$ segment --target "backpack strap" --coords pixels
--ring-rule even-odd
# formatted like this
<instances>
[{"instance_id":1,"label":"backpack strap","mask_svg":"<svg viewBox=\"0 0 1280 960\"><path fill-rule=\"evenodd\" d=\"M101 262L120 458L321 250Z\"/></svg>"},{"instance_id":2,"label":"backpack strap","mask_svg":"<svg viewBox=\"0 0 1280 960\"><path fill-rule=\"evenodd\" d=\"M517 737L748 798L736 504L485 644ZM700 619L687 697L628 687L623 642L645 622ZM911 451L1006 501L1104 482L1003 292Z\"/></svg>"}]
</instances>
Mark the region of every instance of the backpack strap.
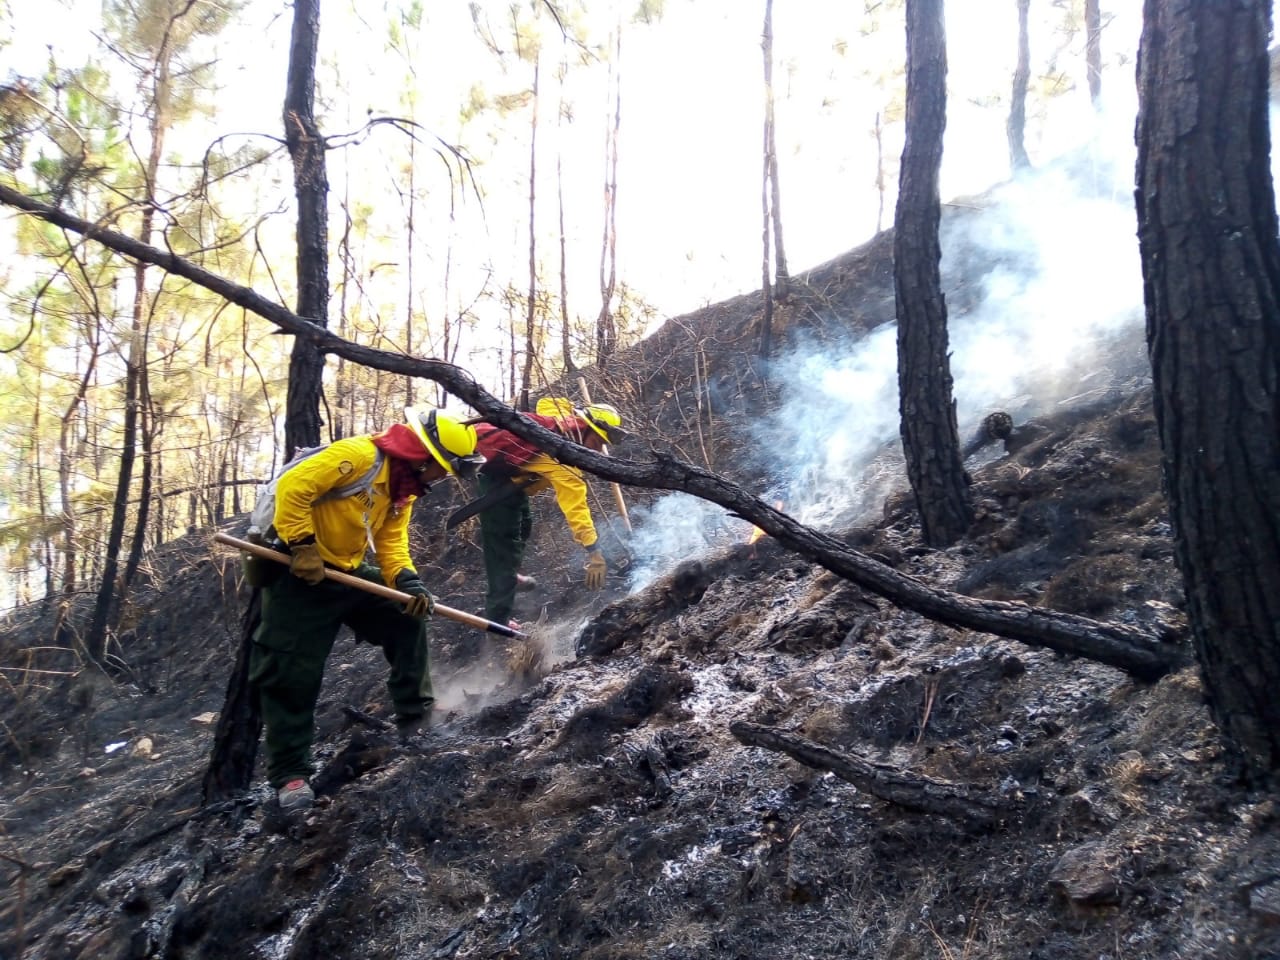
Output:
<instances>
[{"instance_id":1,"label":"backpack strap","mask_svg":"<svg viewBox=\"0 0 1280 960\"><path fill-rule=\"evenodd\" d=\"M315 499L313 503L327 502L348 497L371 489L375 478L385 461L385 454L383 450L375 448L375 461L369 470L357 480L343 486L333 488Z\"/></svg>"},{"instance_id":2,"label":"backpack strap","mask_svg":"<svg viewBox=\"0 0 1280 960\"><path fill-rule=\"evenodd\" d=\"M278 537L271 519L274 513L275 493L279 479L292 467L327 448L327 444L301 450L267 483L260 486L257 501L251 513L251 531L257 528L262 530L262 535L268 540ZM348 484L331 489L313 500L313 504L327 502L345 498L370 489L385 460L385 452L375 447L375 460L370 469L358 479ZM373 539L367 510L364 517L367 543L373 548Z\"/></svg>"},{"instance_id":3,"label":"backpack strap","mask_svg":"<svg viewBox=\"0 0 1280 960\"><path fill-rule=\"evenodd\" d=\"M313 504L332 501L349 497L362 492L367 492L372 486L375 478L385 460L385 452L379 448L375 448L375 460L370 469L359 479L341 487L333 488L314 500ZM371 551L376 551L369 516L367 508L362 516L366 535L366 541Z\"/></svg>"}]
</instances>

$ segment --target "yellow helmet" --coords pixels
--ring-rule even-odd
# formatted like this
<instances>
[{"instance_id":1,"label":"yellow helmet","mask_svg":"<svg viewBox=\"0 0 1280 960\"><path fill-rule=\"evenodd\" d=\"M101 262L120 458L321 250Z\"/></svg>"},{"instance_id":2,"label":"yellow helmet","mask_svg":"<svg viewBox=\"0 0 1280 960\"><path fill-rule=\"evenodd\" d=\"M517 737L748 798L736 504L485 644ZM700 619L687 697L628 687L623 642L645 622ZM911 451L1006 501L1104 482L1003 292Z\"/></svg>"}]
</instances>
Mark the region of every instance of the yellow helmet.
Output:
<instances>
[{"instance_id":1,"label":"yellow helmet","mask_svg":"<svg viewBox=\"0 0 1280 960\"><path fill-rule=\"evenodd\" d=\"M606 442L615 443L622 439L621 418L615 407L606 403L594 403L575 411L576 415L587 423L589 427Z\"/></svg>"},{"instance_id":2,"label":"yellow helmet","mask_svg":"<svg viewBox=\"0 0 1280 960\"><path fill-rule=\"evenodd\" d=\"M422 405L404 408L407 424L439 464L452 476L472 477L485 461L484 457L476 452L478 437L474 426L463 423L433 407Z\"/></svg>"},{"instance_id":3,"label":"yellow helmet","mask_svg":"<svg viewBox=\"0 0 1280 960\"><path fill-rule=\"evenodd\" d=\"M535 411L538 415L562 418L577 416L576 412L571 401L562 397L543 397L537 401Z\"/></svg>"}]
</instances>

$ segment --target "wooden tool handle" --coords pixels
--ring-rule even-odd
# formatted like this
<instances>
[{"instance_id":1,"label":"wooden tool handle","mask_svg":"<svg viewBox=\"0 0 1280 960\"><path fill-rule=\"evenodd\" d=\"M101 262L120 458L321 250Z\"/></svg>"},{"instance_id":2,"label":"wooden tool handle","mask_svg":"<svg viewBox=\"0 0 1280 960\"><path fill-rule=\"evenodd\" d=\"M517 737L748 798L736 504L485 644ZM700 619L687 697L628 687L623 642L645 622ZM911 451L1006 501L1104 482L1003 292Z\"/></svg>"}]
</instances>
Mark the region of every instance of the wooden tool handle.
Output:
<instances>
[{"instance_id":1,"label":"wooden tool handle","mask_svg":"<svg viewBox=\"0 0 1280 960\"><path fill-rule=\"evenodd\" d=\"M632 532L632 527L627 508L620 485L615 482L611 482L611 488L619 514L628 533ZM579 388L585 404L590 406L591 400L585 377L579 376L578 381ZM607 456L609 452L607 444L602 447L603 454Z\"/></svg>"},{"instance_id":2,"label":"wooden tool handle","mask_svg":"<svg viewBox=\"0 0 1280 960\"><path fill-rule=\"evenodd\" d=\"M460 610L436 603L434 607L434 613L467 625L506 637L525 640L529 639L528 635L512 628ZM326 578L381 597L403 603L412 599L410 594L347 573L326 567L323 572ZM215 532L214 540L260 557L288 565L292 562L290 556L265 546L236 538L222 532Z\"/></svg>"}]
</instances>

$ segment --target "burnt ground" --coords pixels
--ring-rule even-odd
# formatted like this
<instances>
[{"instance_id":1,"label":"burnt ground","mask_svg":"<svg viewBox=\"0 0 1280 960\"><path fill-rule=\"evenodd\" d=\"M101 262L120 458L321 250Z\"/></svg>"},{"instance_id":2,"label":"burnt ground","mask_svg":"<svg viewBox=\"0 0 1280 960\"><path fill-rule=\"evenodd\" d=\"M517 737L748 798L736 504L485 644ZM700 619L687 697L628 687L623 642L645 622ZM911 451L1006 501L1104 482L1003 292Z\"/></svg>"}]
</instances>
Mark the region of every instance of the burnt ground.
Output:
<instances>
[{"instance_id":1,"label":"burnt ground","mask_svg":"<svg viewBox=\"0 0 1280 960\"><path fill-rule=\"evenodd\" d=\"M200 786L246 600L236 560L199 532L157 551L127 613L112 677L78 666L54 631L52 613L37 603L10 614L0 641L0 956L28 960L160 958L591 958L595 960L810 957L1188 960L1280 957L1280 856L1275 799L1242 786L1210 723L1193 668L1144 685L1109 667L934 623L897 608L764 540L713 549L631 595L618 575L603 596L582 600L563 529L543 505L532 568L542 583L522 600L526 617L543 616L537 669L521 646L438 620L432 651L441 709L435 729L406 745L387 732L381 655L345 639L334 649L319 714L320 803L303 821L285 822L263 786L229 802L201 808ZM972 595L1016 599L1104 619L1176 625L1182 602L1163 497L1149 387L1140 375L1089 401L1018 424L1007 450L988 448L970 461L979 518L968 540L941 552L922 547L908 496L890 495L877 515L836 532L855 546L915 577ZM1001 812L984 824L888 802L865 784L738 739L752 725L780 731L869 769L960 784ZM423 511L416 540L424 572L449 605L478 610L482 580L473 531L444 542L440 507ZM883 252L871 246L810 276L830 298L839 270L867 281L857 311L883 310ZM682 319L683 329L727 343L753 335L746 301ZM648 359L661 397L691 371ZM699 444L679 428L685 412L657 404L678 450ZM724 426L714 456L732 464L734 431ZM711 377L749 376L719 353Z\"/></svg>"}]
</instances>

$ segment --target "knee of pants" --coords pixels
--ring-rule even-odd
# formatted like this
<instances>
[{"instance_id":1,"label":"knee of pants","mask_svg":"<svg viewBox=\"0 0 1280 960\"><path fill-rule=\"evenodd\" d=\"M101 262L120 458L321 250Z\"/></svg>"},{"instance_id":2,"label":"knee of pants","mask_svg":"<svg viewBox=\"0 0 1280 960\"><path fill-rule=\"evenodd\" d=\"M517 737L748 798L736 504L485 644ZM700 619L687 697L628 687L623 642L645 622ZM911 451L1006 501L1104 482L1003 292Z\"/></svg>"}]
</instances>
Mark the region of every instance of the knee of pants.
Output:
<instances>
[{"instance_id":1,"label":"knee of pants","mask_svg":"<svg viewBox=\"0 0 1280 960\"><path fill-rule=\"evenodd\" d=\"M293 700L311 690L318 691L322 682L326 658L277 650L255 644L251 655L249 683L260 690L288 692L287 697Z\"/></svg>"}]
</instances>

